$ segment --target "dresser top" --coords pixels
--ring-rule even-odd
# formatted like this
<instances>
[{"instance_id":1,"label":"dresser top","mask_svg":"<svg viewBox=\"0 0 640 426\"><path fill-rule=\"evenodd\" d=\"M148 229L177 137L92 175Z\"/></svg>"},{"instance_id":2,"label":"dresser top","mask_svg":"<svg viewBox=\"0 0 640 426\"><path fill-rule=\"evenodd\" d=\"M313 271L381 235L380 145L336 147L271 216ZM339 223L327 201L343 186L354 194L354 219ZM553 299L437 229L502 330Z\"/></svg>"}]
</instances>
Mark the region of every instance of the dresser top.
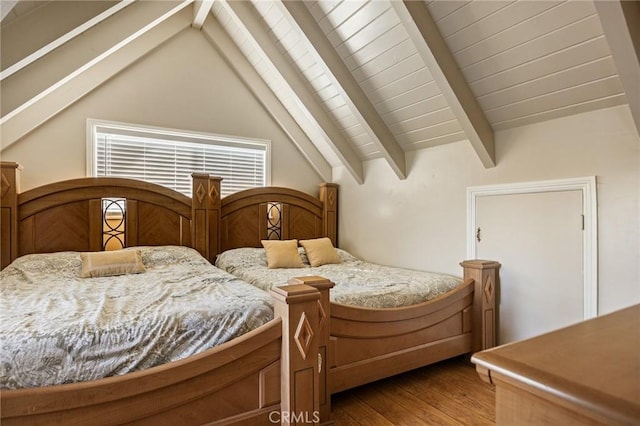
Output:
<instances>
[{"instance_id":1,"label":"dresser top","mask_svg":"<svg viewBox=\"0 0 640 426\"><path fill-rule=\"evenodd\" d=\"M527 387L537 393L547 394L571 404L599 413L604 416L625 419L640 419L640 304L628 308L529 339L504 345L474 354L471 361L487 370L490 381L495 374L517 386Z\"/></svg>"}]
</instances>

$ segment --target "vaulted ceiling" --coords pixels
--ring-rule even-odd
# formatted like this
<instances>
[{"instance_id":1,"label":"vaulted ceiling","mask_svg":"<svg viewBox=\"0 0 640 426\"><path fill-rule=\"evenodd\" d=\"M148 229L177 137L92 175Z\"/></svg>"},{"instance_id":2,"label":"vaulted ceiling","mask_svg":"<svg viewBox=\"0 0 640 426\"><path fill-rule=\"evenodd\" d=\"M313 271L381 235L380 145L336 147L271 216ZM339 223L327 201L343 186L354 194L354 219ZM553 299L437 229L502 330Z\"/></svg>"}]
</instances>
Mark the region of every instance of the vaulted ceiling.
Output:
<instances>
[{"instance_id":1,"label":"vaulted ceiling","mask_svg":"<svg viewBox=\"0 0 640 426\"><path fill-rule=\"evenodd\" d=\"M467 139L485 168L495 166L494 137L495 131L605 107L628 104L636 127L640 129L640 2L628 1L401 1L397 0L245 1L94 1L90 2L2 0L1 119L2 148L7 147L160 44L191 25L219 49L247 85L324 179L330 179L331 167L344 166L357 182L364 182L363 161L382 157L400 179L407 177L406 152ZM24 37L38 22L36 14L50 16L50 25Z\"/></svg>"}]
</instances>

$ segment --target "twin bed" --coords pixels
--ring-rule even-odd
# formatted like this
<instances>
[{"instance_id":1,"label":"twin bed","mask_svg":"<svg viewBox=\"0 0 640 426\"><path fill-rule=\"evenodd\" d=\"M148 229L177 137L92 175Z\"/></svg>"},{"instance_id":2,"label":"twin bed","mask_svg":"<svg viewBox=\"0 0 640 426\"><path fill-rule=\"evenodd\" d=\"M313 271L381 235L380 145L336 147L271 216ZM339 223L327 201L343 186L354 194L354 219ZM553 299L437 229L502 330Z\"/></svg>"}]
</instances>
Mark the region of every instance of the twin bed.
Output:
<instances>
[{"instance_id":1,"label":"twin bed","mask_svg":"<svg viewBox=\"0 0 640 426\"><path fill-rule=\"evenodd\" d=\"M90 178L55 183L20 194L16 190L19 172L15 163L2 163L1 188L2 268L2 289L3 316L1 323L4 343L0 353L4 366L1 399L3 424L95 423L174 424L178 419L189 424L248 422L268 424L274 420L293 424L303 419L330 423L330 394L450 357L491 347L495 341L495 293L498 263L485 261L463 261L464 279L394 270L408 291L398 293L391 280L378 280L381 284L364 292L371 277L378 277L387 268L365 263L338 248L341 264L293 269L268 269L260 240L316 239L327 236L337 248L337 185L322 184L319 198L287 188L257 188L220 199L220 179L194 173L193 199L151 184L126 179ZM79 278L81 262L78 252L102 251L105 241L116 237L127 250L139 250L146 269L145 273L105 278ZM124 217L112 225L114 196L123 207ZM35 259L31 253L54 253ZM112 347L98 346L107 341Z\"/></svg>"}]
</instances>

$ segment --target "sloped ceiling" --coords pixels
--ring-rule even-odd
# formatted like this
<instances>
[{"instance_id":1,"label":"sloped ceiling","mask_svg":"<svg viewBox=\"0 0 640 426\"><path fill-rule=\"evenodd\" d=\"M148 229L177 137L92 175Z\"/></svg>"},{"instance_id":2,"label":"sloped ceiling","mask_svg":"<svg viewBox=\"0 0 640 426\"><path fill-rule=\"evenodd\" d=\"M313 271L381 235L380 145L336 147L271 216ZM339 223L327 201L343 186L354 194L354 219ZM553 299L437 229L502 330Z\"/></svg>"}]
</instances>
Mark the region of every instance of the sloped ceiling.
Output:
<instances>
[{"instance_id":1,"label":"sloped ceiling","mask_svg":"<svg viewBox=\"0 0 640 426\"><path fill-rule=\"evenodd\" d=\"M388 0L303 1L91 1L1 1L2 50L0 79L2 148L7 147L160 44L190 26L197 29L226 56L232 66L321 175L327 175L327 166L344 166L358 183L364 181L363 160L384 158L400 180L408 175L404 154L409 151L468 139L485 168L495 166L494 131L611 106L628 104L637 127L640 128L640 3L631 1L410 1Z\"/></svg>"}]
</instances>

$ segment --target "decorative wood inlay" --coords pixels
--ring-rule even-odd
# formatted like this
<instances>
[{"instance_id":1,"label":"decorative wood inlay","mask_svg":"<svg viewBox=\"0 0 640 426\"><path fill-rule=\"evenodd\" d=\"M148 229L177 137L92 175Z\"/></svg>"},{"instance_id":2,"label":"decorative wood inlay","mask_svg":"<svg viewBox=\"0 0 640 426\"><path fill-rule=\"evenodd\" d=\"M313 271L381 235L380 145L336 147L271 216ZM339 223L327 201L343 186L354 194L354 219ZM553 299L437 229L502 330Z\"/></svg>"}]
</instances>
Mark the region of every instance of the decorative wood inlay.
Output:
<instances>
[{"instance_id":1,"label":"decorative wood inlay","mask_svg":"<svg viewBox=\"0 0 640 426\"><path fill-rule=\"evenodd\" d=\"M218 190L216 186L211 184L208 195L212 203L215 203L220 195Z\"/></svg>"},{"instance_id":2,"label":"decorative wood inlay","mask_svg":"<svg viewBox=\"0 0 640 426\"><path fill-rule=\"evenodd\" d=\"M328 200L328 205L330 208L334 207L335 203L335 192L329 192L327 202Z\"/></svg>"},{"instance_id":3,"label":"decorative wood inlay","mask_svg":"<svg viewBox=\"0 0 640 426\"><path fill-rule=\"evenodd\" d=\"M492 276L488 276L485 282L484 289L483 289L486 300L486 303L491 303L494 294L495 286L493 282Z\"/></svg>"},{"instance_id":4,"label":"decorative wood inlay","mask_svg":"<svg viewBox=\"0 0 640 426\"><path fill-rule=\"evenodd\" d=\"M1 191L0 195L3 199L11 187L11 185L4 173L2 173L0 179L0 191Z\"/></svg>"},{"instance_id":5,"label":"decorative wood inlay","mask_svg":"<svg viewBox=\"0 0 640 426\"><path fill-rule=\"evenodd\" d=\"M321 302L319 301L317 302L318 308L319 327L318 330L322 332L327 316Z\"/></svg>"},{"instance_id":6,"label":"decorative wood inlay","mask_svg":"<svg viewBox=\"0 0 640 426\"><path fill-rule=\"evenodd\" d=\"M294 339L303 359L306 359L314 336L314 333L305 312L303 312L294 335Z\"/></svg>"},{"instance_id":7,"label":"decorative wood inlay","mask_svg":"<svg viewBox=\"0 0 640 426\"><path fill-rule=\"evenodd\" d=\"M203 200L207 193L202 183L200 183L197 188L195 193L199 204L202 204Z\"/></svg>"}]
</instances>

